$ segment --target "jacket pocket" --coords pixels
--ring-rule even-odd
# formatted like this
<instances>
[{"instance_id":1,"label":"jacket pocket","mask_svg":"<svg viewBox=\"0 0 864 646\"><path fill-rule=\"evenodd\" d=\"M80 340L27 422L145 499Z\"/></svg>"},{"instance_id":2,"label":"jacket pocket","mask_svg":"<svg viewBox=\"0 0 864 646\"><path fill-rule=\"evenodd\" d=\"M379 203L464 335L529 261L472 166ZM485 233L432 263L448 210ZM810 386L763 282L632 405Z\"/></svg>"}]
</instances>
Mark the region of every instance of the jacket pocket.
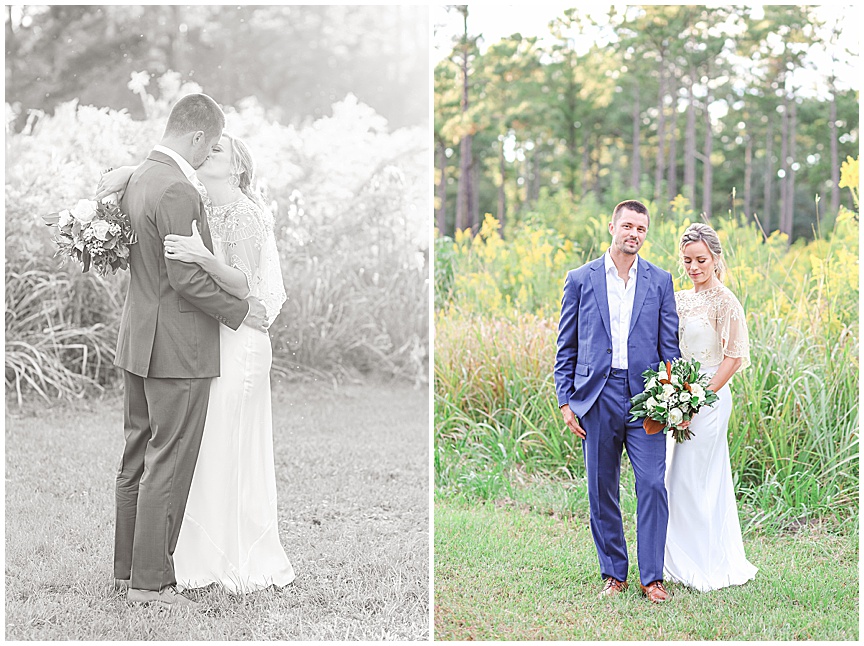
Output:
<instances>
[{"instance_id":1,"label":"jacket pocket","mask_svg":"<svg viewBox=\"0 0 864 646\"><path fill-rule=\"evenodd\" d=\"M199 309L181 297L178 300L178 308L180 312L195 312L200 311Z\"/></svg>"},{"instance_id":2,"label":"jacket pocket","mask_svg":"<svg viewBox=\"0 0 864 646\"><path fill-rule=\"evenodd\" d=\"M575 367L575 374L582 376L588 376L589 372L589 366L586 364L579 364L577 363Z\"/></svg>"}]
</instances>

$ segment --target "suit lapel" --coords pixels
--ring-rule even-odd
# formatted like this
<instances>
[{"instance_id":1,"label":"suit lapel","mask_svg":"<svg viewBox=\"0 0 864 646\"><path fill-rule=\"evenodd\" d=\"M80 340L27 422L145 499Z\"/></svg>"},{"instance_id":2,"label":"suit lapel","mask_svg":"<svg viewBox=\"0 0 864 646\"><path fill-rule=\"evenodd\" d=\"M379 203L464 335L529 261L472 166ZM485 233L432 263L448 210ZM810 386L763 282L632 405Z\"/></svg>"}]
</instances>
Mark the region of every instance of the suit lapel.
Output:
<instances>
[{"instance_id":1,"label":"suit lapel","mask_svg":"<svg viewBox=\"0 0 864 646\"><path fill-rule=\"evenodd\" d=\"M611 330L609 316L609 309L608 302L604 259L601 257L592 268L590 278L600 314L605 330L611 340Z\"/></svg>"},{"instance_id":2,"label":"suit lapel","mask_svg":"<svg viewBox=\"0 0 864 646\"><path fill-rule=\"evenodd\" d=\"M199 195L200 218L198 224L198 229L205 247L212 253L213 249L212 239L206 215L206 208L199 188L185 175L180 167L172 157L160 151L155 150L151 150L148 159L155 162L166 164L172 167L187 181L195 188Z\"/></svg>"},{"instance_id":3,"label":"suit lapel","mask_svg":"<svg viewBox=\"0 0 864 646\"><path fill-rule=\"evenodd\" d=\"M639 262L638 277L636 285L636 289L628 334L632 333L634 326L644 302L649 289L650 273L650 269L647 263L640 258Z\"/></svg>"}]
</instances>

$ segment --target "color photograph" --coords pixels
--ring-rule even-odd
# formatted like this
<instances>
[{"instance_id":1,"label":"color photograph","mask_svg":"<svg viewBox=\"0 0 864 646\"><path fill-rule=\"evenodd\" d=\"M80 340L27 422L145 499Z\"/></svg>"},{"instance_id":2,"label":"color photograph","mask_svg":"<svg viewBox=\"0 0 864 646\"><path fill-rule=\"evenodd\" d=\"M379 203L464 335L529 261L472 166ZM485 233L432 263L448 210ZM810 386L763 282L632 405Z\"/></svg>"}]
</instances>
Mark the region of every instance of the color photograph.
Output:
<instances>
[{"instance_id":1,"label":"color photograph","mask_svg":"<svg viewBox=\"0 0 864 646\"><path fill-rule=\"evenodd\" d=\"M860 61L853 6L558 5L433 7L435 208L434 399L434 640L859 640L859 131Z\"/></svg>"}]
</instances>

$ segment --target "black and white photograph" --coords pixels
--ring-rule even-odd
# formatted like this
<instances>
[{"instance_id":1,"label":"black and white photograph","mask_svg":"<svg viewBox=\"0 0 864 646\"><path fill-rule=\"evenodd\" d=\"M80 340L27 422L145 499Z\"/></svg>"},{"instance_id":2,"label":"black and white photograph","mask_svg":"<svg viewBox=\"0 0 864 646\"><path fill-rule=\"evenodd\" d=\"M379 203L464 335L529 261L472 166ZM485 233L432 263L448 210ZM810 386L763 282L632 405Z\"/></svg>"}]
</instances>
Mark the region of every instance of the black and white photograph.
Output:
<instances>
[{"instance_id":1,"label":"black and white photograph","mask_svg":"<svg viewBox=\"0 0 864 646\"><path fill-rule=\"evenodd\" d=\"M431 169L429 7L413 5L145 5L6 5L5 10L5 640L238 640L413 641L430 639L430 311Z\"/></svg>"}]
</instances>

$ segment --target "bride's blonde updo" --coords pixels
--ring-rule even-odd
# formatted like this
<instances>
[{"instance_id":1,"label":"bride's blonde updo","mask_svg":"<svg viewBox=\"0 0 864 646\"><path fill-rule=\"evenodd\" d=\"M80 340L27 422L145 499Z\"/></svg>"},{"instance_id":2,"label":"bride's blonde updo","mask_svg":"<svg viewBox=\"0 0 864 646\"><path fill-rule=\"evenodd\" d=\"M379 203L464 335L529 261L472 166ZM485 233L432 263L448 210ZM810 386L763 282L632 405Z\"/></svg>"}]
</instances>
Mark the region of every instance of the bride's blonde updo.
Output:
<instances>
[{"instance_id":1,"label":"bride's blonde updo","mask_svg":"<svg viewBox=\"0 0 864 646\"><path fill-rule=\"evenodd\" d=\"M257 185L253 158L246 144L240 139L223 132L225 137L229 139L232 145L231 172L230 182L238 187L247 197L260 207L264 208L264 199Z\"/></svg>"},{"instance_id":2,"label":"bride's blonde updo","mask_svg":"<svg viewBox=\"0 0 864 646\"><path fill-rule=\"evenodd\" d=\"M726 266L723 257L722 247L718 236L715 230L710 226L704 223L697 222L690 225L682 235L679 245L680 257L683 269L683 250L686 245L696 242L703 242L706 246L711 254L714 261L714 273L721 282L726 272Z\"/></svg>"}]
</instances>

